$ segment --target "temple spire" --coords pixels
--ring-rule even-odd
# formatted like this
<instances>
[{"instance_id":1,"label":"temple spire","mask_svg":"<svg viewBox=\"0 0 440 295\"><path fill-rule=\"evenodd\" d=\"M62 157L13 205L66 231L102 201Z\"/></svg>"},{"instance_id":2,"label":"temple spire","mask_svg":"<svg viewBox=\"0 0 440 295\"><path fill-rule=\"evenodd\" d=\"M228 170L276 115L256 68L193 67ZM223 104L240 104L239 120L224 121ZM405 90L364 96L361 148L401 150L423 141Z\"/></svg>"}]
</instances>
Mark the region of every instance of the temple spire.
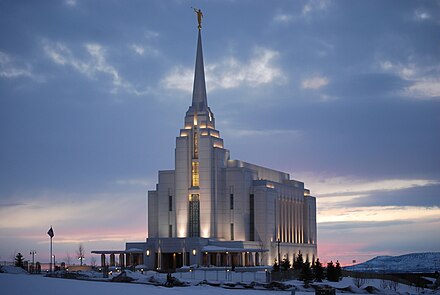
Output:
<instances>
[{"instance_id":1,"label":"temple spire","mask_svg":"<svg viewBox=\"0 0 440 295\"><path fill-rule=\"evenodd\" d=\"M202 48L201 31L199 27L198 33L198 37L197 48L195 68L194 81L193 89L192 106L196 111L200 111L204 110L208 107L207 100L204 69L203 56Z\"/></svg>"}]
</instances>

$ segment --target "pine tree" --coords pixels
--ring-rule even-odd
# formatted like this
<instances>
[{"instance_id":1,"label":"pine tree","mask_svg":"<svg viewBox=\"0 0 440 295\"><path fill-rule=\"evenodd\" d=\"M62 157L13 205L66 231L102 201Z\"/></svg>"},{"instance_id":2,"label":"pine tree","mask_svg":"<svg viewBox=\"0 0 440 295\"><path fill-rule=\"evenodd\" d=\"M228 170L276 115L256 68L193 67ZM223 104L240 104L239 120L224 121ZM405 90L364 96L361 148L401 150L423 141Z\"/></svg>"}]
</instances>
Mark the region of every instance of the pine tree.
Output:
<instances>
[{"instance_id":1,"label":"pine tree","mask_svg":"<svg viewBox=\"0 0 440 295\"><path fill-rule=\"evenodd\" d=\"M316 281L321 283L324 278L324 273L323 269L322 264L319 260L319 258L317 258L317 259L314 266L313 270L315 278Z\"/></svg>"},{"instance_id":2,"label":"pine tree","mask_svg":"<svg viewBox=\"0 0 440 295\"><path fill-rule=\"evenodd\" d=\"M301 280L304 281L304 285L305 287L309 287L310 284L313 280L313 274L310 265L310 263L307 259L305 263L303 263L300 276Z\"/></svg>"},{"instance_id":3,"label":"pine tree","mask_svg":"<svg viewBox=\"0 0 440 295\"><path fill-rule=\"evenodd\" d=\"M284 258L280 265L283 271L287 271L291 266L291 264L288 258Z\"/></svg>"},{"instance_id":4,"label":"pine tree","mask_svg":"<svg viewBox=\"0 0 440 295\"><path fill-rule=\"evenodd\" d=\"M342 277L342 271L339 261L337 260L335 268L335 277L337 278L337 282L338 280L339 282Z\"/></svg>"},{"instance_id":5,"label":"pine tree","mask_svg":"<svg viewBox=\"0 0 440 295\"><path fill-rule=\"evenodd\" d=\"M302 270L302 269L304 262L303 257L301 252L299 252L299 253L296 260L295 261L293 267L296 270Z\"/></svg>"},{"instance_id":6,"label":"pine tree","mask_svg":"<svg viewBox=\"0 0 440 295\"><path fill-rule=\"evenodd\" d=\"M23 255L20 253L18 253L15 258L15 266L23 268L24 267L23 260Z\"/></svg>"},{"instance_id":7,"label":"pine tree","mask_svg":"<svg viewBox=\"0 0 440 295\"><path fill-rule=\"evenodd\" d=\"M335 270L335 267L332 261L327 264L327 279L330 281L336 282L338 281Z\"/></svg>"},{"instance_id":8,"label":"pine tree","mask_svg":"<svg viewBox=\"0 0 440 295\"><path fill-rule=\"evenodd\" d=\"M281 269L280 268L278 264L276 258L274 261L273 267L273 271L277 272Z\"/></svg>"}]
</instances>

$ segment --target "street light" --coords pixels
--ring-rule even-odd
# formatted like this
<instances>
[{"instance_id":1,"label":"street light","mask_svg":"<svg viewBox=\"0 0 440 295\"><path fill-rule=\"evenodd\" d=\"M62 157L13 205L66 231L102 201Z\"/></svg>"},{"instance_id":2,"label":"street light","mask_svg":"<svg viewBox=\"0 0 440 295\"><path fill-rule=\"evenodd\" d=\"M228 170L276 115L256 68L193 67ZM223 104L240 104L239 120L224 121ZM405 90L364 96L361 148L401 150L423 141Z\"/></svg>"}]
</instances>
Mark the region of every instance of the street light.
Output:
<instances>
[{"instance_id":1,"label":"street light","mask_svg":"<svg viewBox=\"0 0 440 295\"><path fill-rule=\"evenodd\" d=\"M279 267L281 262L280 259L280 240L278 237L277 241L278 253L278 265Z\"/></svg>"},{"instance_id":2,"label":"street light","mask_svg":"<svg viewBox=\"0 0 440 295\"><path fill-rule=\"evenodd\" d=\"M36 272L35 271L35 265L34 263L35 259L34 259L37 252L35 251L37 250L31 250L30 253L31 256L32 254L32 273Z\"/></svg>"}]
</instances>

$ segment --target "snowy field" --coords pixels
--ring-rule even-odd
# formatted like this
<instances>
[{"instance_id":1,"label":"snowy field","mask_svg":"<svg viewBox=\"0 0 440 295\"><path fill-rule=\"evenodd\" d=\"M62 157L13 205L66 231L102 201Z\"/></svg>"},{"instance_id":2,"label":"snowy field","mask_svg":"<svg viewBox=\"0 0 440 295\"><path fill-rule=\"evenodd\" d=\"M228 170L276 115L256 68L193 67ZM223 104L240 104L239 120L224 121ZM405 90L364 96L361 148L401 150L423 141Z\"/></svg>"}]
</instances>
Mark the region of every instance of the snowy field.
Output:
<instances>
[{"instance_id":1,"label":"snowy field","mask_svg":"<svg viewBox=\"0 0 440 295\"><path fill-rule=\"evenodd\" d=\"M220 294L252 295L277 294L291 294L291 291L278 291L254 289L230 289L222 287L216 287L205 285L197 286L198 281L190 281L191 285L187 287L176 287L170 288L139 283L118 283L102 281L93 281L53 278L47 277L40 275L31 275L23 273L16 274L6 273L0 273L0 295L38 294L50 295L54 294L73 295L94 295L98 294L113 295L118 295L122 294L127 295L149 294L153 295L190 294L194 295L205 294L215 295ZM324 282L324 284L331 285L339 289L344 289L344 291L338 290L337 293L349 294L369 294L364 288L367 286L371 286L375 288L374 293L394 295L401 294L431 294L440 295L440 290L435 291L429 290L423 290L404 285L399 285L397 292L386 289L381 289L381 280L370 280L361 288L355 288L352 278L343 278L343 280L336 283ZM297 281L290 281L286 283L296 286L296 295L314 295L314 288L303 289L303 282ZM139 273L132 273L132 277L139 278L138 282L146 280L147 276Z\"/></svg>"},{"instance_id":2,"label":"snowy field","mask_svg":"<svg viewBox=\"0 0 440 295\"><path fill-rule=\"evenodd\" d=\"M245 290L240 290L226 289L218 287L204 286L176 287L172 288L161 287L149 285L128 283L117 283L93 281L87 281L51 278L35 275L0 274L0 294L5 295L41 294L48 295L94 295L98 294L113 295L131 295L146 294L153 295L190 294L195 295L208 294L212 295L221 294L261 295L268 294L290 294L290 291ZM313 294L305 292L304 294Z\"/></svg>"}]
</instances>

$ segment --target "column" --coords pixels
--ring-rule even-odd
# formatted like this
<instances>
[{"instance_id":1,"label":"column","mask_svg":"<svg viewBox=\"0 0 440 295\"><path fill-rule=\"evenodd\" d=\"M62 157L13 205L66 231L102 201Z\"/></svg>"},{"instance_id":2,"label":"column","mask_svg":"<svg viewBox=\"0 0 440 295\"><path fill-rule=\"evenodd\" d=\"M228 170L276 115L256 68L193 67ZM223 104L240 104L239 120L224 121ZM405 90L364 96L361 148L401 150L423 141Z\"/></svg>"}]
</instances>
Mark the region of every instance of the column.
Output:
<instances>
[{"instance_id":1,"label":"column","mask_svg":"<svg viewBox=\"0 0 440 295\"><path fill-rule=\"evenodd\" d=\"M299 229L299 220L298 213L299 215L298 208L298 202L295 198L295 206L294 204L295 210L295 243L299 243L299 233L298 235Z\"/></svg>"},{"instance_id":2,"label":"column","mask_svg":"<svg viewBox=\"0 0 440 295\"><path fill-rule=\"evenodd\" d=\"M124 258L124 254L122 253L120 253L119 256L119 264L121 268L125 268Z\"/></svg>"},{"instance_id":3,"label":"column","mask_svg":"<svg viewBox=\"0 0 440 295\"><path fill-rule=\"evenodd\" d=\"M105 254L101 254L101 267L105 267L105 261L106 263L105 258Z\"/></svg>"},{"instance_id":4,"label":"column","mask_svg":"<svg viewBox=\"0 0 440 295\"><path fill-rule=\"evenodd\" d=\"M290 206L291 202L290 198L288 198L286 204L287 217L286 221L287 225L287 242L290 243L291 243L291 229L292 225L290 221L291 221L291 215Z\"/></svg>"},{"instance_id":5,"label":"column","mask_svg":"<svg viewBox=\"0 0 440 295\"><path fill-rule=\"evenodd\" d=\"M116 254L112 253L110 255L110 266L115 266L115 255Z\"/></svg>"},{"instance_id":6,"label":"column","mask_svg":"<svg viewBox=\"0 0 440 295\"><path fill-rule=\"evenodd\" d=\"M302 201L300 204L300 243L303 243L304 241L303 239L304 235L303 230L304 232L304 222L303 218L304 218L303 216L304 204Z\"/></svg>"},{"instance_id":7,"label":"column","mask_svg":"<svg viewBox=\"0 0 440 295\"><path fill-rule=\"evenodd\" d=\"M129 266L133 266L132 254L130 253L126 254L128 255L127 260L128 267Z\"/></svg>"}]
</instances>

